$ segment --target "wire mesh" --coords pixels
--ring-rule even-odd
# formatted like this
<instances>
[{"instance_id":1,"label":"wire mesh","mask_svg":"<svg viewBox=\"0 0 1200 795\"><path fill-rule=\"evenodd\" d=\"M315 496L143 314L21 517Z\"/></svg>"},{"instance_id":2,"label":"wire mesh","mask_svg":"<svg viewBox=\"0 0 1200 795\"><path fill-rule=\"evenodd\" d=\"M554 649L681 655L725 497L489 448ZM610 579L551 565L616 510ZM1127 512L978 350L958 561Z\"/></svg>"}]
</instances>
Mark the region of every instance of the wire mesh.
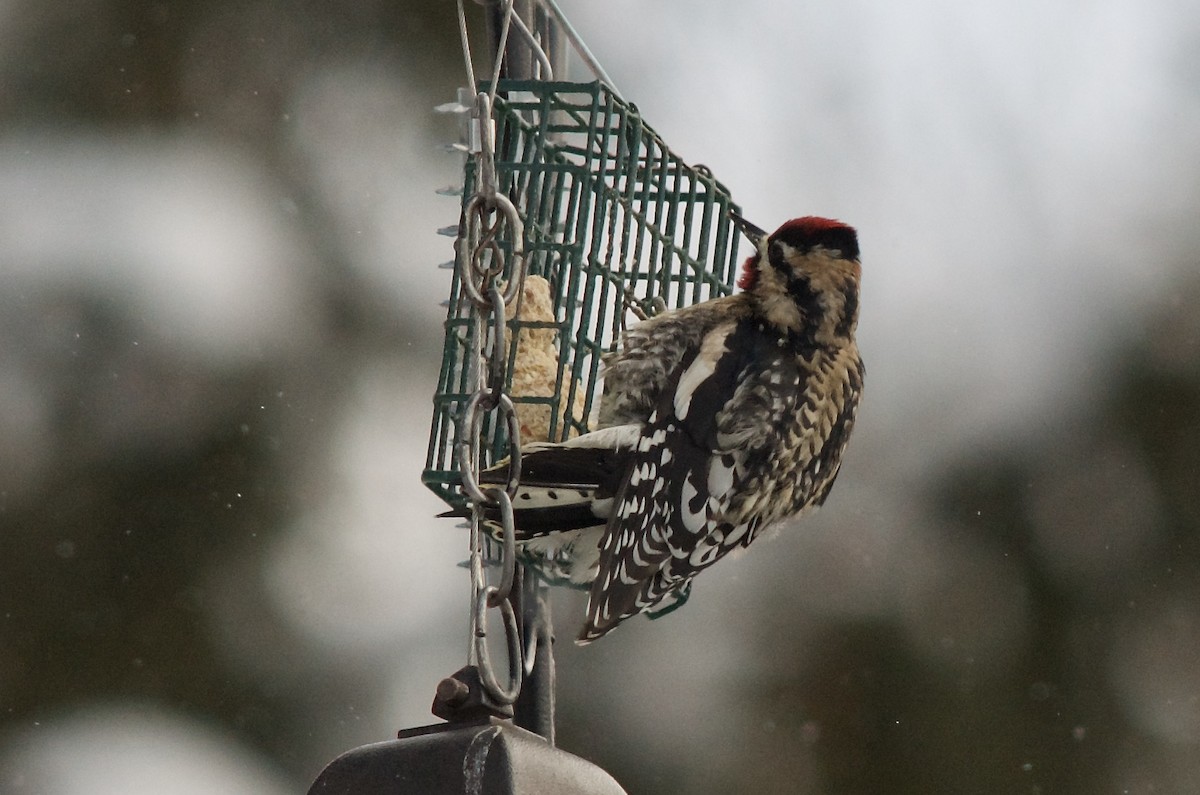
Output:
<instances>
[{"instance_id":1,"label":"wire mesh","mask_svg":"<svg viewBox=\"0 0 1200 795\"><path fill-rule=\"evenodd\" d=\"M522 438L522 442L559 441L594 430L589 419L598 407L602 354L613 349L626 323L636 320L635 305L644 315L729 294L738 264L738 235L729 213L741 210L705 167L685 164L643 120L636 107L615 96L602 82L582 83L501 80L494 109L498 186L516 204L523 221L523 238L530 276L543 277L549 293L550 315L533 319L519 310L510 316L509 387L532 336L551 336L552 354L540 389L511 392L515 405L546 415L537 438ZM465 507L453 454L458 419L470 395L465 360L475 334L480 333L456 272L452 281L443 353L423 482L454 509ZM483 427L491 462L501 459L508 447L504 428ZM475 176L472 161L467 161L463 197L473 194Z\"/></svg>"}]
</instances>

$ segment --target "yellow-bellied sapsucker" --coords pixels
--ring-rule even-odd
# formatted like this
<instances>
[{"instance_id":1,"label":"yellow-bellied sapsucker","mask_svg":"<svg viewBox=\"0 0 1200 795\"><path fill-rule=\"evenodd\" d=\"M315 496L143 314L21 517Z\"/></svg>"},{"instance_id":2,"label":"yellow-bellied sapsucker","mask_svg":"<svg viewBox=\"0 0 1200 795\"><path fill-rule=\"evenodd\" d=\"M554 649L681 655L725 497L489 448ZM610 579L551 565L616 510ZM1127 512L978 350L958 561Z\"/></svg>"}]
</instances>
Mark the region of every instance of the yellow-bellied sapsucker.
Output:
<instances>
[{"instance_id":1,"label":"yellow-bellied sapsucker","mask_svg":"<svg viewBox=\"0 0 1200 795\"><path fill-rule=\"evenodd\" d=\"M740 221L756 246L738 282L743 292L657 315L628 331L605 363L599 430L560 444L530 444L523 449L521 488L514 503L515 524L524 550L551 578L591 584L586 623L577 641L584 644L603 636L624 619L643 612L660 612L685 599L694 576L734 549L747 546L768 526L824 502L834 482L853 425L863 383L863 366L855 340L861 271L856 231L840 222L813 216L789 220L771 235Z\"/></svg>"}]
</instances>

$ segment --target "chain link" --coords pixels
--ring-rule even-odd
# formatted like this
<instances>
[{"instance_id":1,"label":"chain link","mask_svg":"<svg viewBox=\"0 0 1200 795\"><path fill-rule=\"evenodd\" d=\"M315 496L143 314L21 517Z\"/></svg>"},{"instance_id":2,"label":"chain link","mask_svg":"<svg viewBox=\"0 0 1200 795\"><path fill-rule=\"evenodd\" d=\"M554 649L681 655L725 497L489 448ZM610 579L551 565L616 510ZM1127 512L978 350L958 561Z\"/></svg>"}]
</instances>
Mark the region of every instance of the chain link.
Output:
<instances>
[{"instance_id":1,"label":"chain link","mask_svg":"<svg viewBox=\"0 0 1200 795\"><path fill-rule=\"evenodd\" d=\"M524 668L521 637L511 594L516 573L516 548L512 501L519 487L521 462L520 425L512 399L506 393L508 344L507 305L513 303L522 289L527 267L523 245L523 224L514 203L498 190L494 159L494 132L490 97L481 93L477 96L474 123L478 125L481 148L476 154L477 190L464 205L455 247L457 272L464 296L471 303L474 322L469 356L468 388L472 391L461 414L456 454L463 490L471 506L471 538L472 642L470 652L478 668L480 680L489 697L499 704L512 704L520 693ZM508 437L510 453L503 487L480 486L484 421L490 414L494 431L502 422ZM502 550L498 585L488 585L482 554L486 510L499 510ZM508 687L501 685L494 671L487 643L487 609L499 608L508 654ZM506 283L500 284L506 270L509 275Z\"/></svg>"},{"instance_id":2,"label":"chain link","mask_svg":"<svg viewBox=\"0 0 1200 795\"><path fill-rule=\"evenodd\" d=\"M461 422L463 430L457 448L457 460L463 489L471 501L487 508L498 508L498 503L489 493L501 490L481 487L478 480L483 421L488 411L483 405L489 395L487 389L478 389L467 402ZM512 399L501 392L496 408L503 417L510 442L510 454L507 460L507 476L503 491L510 499L516 496L520 478L521 454L519 443L519 421Z\"/></svg>"},{"instance_id":3,"label":"chain link","mask_svg":"<svg viewBox=\"0 0 1200 795\"><path fill-rule=\"evenodd\" d=\"M512 201L502 194L496 193L489 197L481 190L472 195L464 209L456 249L456 264L463 279L462 286L465 294L480 310L492 302L485 292L505 269L506 258L498 240L501 224L506 222L512 236L510 255L519 267L524 268L523 244L516 232L521 229L521 219ZM522 269L519 274L515 271L506 285L502 294L505 304L511 303L517 293L517 285L524 275ZM489 216L499 210L495 220L489 221Z\"/></svg>"},{"instance_id":4,"label":"chain link","mask_svg":"<svg viewBox=\"0 0 1200 795\"><path fill-rule=\"evenodd\" d=\"M519 630L513 604L507 598L499 599L497 587L487 586L477 595L475 605L476 615L475 619L474 648L481 683L495 701L505 704L512 704L520 694L524 670ZM487 609L495 599L501 612L507 642L509 677L509 685L506 689L500 685L492 667L485 629Z\"/></svg>"}]
</instances>

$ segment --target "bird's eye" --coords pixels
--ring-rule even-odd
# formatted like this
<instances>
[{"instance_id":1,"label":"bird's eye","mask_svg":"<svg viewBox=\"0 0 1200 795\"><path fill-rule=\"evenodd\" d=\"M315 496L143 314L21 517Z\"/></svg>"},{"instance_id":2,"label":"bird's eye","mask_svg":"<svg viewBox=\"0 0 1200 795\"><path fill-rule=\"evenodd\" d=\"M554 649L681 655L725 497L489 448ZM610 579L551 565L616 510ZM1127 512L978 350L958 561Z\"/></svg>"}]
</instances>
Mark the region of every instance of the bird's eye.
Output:
<instances>
[{"instance_id":1,"label":"bird's eye","mask_svg":"<svg viewBox=\"0 0 1200 795\"><path fill-rule=\"evenodd\" d=\"M786 259L784 246L779 240L771 243L768 252L768 258L771 265L778 270L785 272L790 271L790 266Z\"/></svg>"}]
</instances>

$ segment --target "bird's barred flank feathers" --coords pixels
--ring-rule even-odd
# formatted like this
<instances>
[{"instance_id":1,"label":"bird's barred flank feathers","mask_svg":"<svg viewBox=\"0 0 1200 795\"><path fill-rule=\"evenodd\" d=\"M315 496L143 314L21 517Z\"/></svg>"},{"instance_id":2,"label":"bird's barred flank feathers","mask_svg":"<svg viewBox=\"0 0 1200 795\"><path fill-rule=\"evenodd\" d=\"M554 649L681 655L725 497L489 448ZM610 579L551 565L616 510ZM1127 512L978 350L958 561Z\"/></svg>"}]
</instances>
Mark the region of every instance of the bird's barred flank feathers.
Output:
<instances>
[{"instance_id":1,"label":"bird's barred flank feathers","mask_svg":"<svg viewBox=\"0 0 1200 795\"><path fill-rule=\"evenodd\" d=\"M522 489L515 504L519 542L557 575L590 586L586 622L577 642L590 643L635 614L667 612L685 600L695 576L736 548L748 546L766 527L824 502L835 480L855 420L864 371L854 338L859 308L859 250L855 230L841 222L809 216L788 221L770 235L761 235L739 281L745 292L658 315L629 330L605 361L605 384L599 416L600 430L559 445L530 445L522 460Z\"/></svg>"}]
</instances>

